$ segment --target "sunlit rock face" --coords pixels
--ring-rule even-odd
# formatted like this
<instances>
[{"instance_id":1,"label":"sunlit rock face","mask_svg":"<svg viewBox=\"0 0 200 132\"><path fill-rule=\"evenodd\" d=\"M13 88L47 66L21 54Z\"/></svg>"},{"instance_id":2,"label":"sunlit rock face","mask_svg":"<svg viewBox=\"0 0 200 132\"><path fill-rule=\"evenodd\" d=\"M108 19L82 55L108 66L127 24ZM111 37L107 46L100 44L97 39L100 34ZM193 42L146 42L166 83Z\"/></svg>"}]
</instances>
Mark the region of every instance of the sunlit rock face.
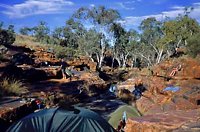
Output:
<instances>
[{"instance_id":1,"label":"sunlit rock face","mask_svg":"<svg viewBox=\"0 0 200 132\"><path fill-rule=\"evenodd\" d=\"M145 116L128 119L125 129L126 132L139 132L137 131L144 132L161 132L172 131L185 130L194 131L198 129L199 125L199 123L195 126L191 124L197 124L195 123L199 122L200 116L200 111L199 109L195 109L195 110L182 111L178 110L179 111L173 111L162 113L158 113L151 115L147 115Z\"/></svg>"}]
</instances>

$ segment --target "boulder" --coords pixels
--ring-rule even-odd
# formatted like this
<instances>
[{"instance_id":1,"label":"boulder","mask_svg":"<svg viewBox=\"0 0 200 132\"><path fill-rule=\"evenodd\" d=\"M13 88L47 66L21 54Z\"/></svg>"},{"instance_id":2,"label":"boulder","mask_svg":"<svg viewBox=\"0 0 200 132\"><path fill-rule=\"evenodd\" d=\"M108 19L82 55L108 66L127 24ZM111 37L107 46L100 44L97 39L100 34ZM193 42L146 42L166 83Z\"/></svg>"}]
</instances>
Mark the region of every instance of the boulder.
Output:
<instances>
[{"instance_id":1,"label":"boulder","mask_svg":"<svg viewBox=\"0 0 200 132\"><path fill-rule=\"evenodd\" d=\"M34 68L29 69L25 70L23 72L23 78L28 80L31 81L37 81L46 80L47 79L47 75L45 71L41 70L38 70Z\"/></svg>"},{"instance_id":2,"label":"boulder","mask_svg":"<svg viewBox=\"0 0 200 132\"><path fill-rule=\"evenodd\" d=\"M68 64L72 66L74 66L75 69L79 71L83 71L87 69L89 69L91 71L96 71L96 69L97 63L92 61L91 60L89 57L82 56L82 57L77 58L73 60L67 61Z\"/></svg>"},{"instance_id":3,"label":"boulder","mask_svg":"<svg viewBox=\"0 0 200 132\"><path fill-rule=\"evenodd\" d=\"M200 116L200 109L194 109L196 110L183 111L177 110L179 111L173 111L162 113L156 113L152 115L148 115L140 117L130 118L128 120L125 129L126 132L139 132L137 131L144 132L164 132L171 131L179 129L184 125L186 125L189 123L191 124L189 125L199 122Z\"/></svg>"},{"instance_id":4,"label":"boulder","mask_svg":"<svg viewBox=\"0 0 200 132\"><path fill-rule=\"evenodd\" d=\"M159 76L166 77L170 77L170 74L173 70L175 68L179 65L181 65L181 69L180 70L176 72L174 76L171 76L171 78L180 79L196 79L200 78L200 63L197 59L189 58L181 58L173 60L168 60L163 62L158 65L157 65L152 68L154 75Z\"/></svg>"},{"instance_id":5,"label":"boulder","mask_svg":"<svg viewBox=\"0 0 200 132\"><path fill-rule=\"evenodd\" d=\"M125 81L118 84L117 87L119 89L126 89L132 92L133 91L136 89L134 88L140 85L143 85L143 80L139 78L130 78Z\"/></svg>"},{"instance_id":6,"label":"boulder","mask_svg":"<svg viewBox=\"0 0 200 132\"><path fill-rule=\"evenodd\" d=\"M12 60L11 60L13 64L18 65L26 64L31 65L33 65L34 61L28 54L22 53L18 53L12 56Z\"/></svg>"},{"instance_id":7,"label":"boulder","mask_svg":"<svg viewBox=\"0 0 200 132\"><path fill-rule=\"evenodd\" d=\"M86 90L93 92L105 92L103 91L107 90L107 85L104 80L99 77L97 73L93 72L81 72L78 76L78 80L82 80L84 81L86 86L84 87L89 89ZM73 78L72 79L73 81Z\"/></svg>"},{"instance_id":8,"label":"boulder","mask_svg":"<svg viewBox=\"0 0 200 132\"><path fill-rule=\"evenodd\" d=\"M62 73L60 68L58 67L42 67L40 68L35 68L38 70L44 71L46 74L47 78L56 79L62 78Z\"/></svg>"},{"instance_id":9,"label":"boulder","mask_svg":"<svg viewBox=\"0 0 200 132\"><path fill-rule=\"evenodd\" d=\"M42 63L47 62L52 65L52 64L57 63L59 62L58 58L57 60L54 54L49 52L44 51L41 49L39 50L35 52L34 52L32 56L34 56L34 60L37 66L38 64L40 67Z\"/></svg>"},{"instance_id":10,"label":"boulder","mask_svg":"<svg viewBox=\"0 0 200 132\"><path fill-rule=\"evenodd\" d=\"M2 77L10 77L17 78L18 79L22 77L23 76L22 72L23 74L23 70L20 68L14 65L6 65L8 66L4 67L4 71L3 72Z\"/></svg>"}]
</instances>

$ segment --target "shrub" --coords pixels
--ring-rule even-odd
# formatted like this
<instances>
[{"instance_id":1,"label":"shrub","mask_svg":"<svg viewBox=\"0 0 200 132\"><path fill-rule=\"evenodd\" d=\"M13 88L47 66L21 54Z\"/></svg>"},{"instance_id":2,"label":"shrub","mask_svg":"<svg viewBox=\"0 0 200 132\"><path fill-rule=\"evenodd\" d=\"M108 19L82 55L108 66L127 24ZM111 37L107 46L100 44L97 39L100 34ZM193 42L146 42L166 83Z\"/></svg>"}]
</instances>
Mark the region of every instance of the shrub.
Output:
<instances>
[{"instance_id":1,"label":"shrub","mask_svg":"<svg viewBox=\"0 0 200 132\"><path fill-rule=\"evenodd\" d=\"M60 46L61 45L53 45L52 47L54 50L55 56L58 58L70 58L74 57L74 56L76 52L74 49L69 48Z\"/></svg>"},{"instance_id":2,"label":"shrub","mask_svg":"<svg viewBox=\"0 0 200 132\"><path fill-rule=\"evenodd\" d=\"M188 39L188 43L186 47L187 47L187 52L190 56L195 58L199 53L200 55L200 45L199 47L200 43L200 38L199 40L200 33L192 36L190 36L192 37Z\"/></svg>"},{"instance_id":3,"label":"shrub","mask_svg":"<svg viewBox=\"0 0 200 132\"><path fill-rule=\"evenodd\" d=\"M5 78L0 82L0 88L2 92L2 95L20 95L24 93L27 93L28 92L27 87L25 87L21 81L13 79Z\"/></svg>"},{"instance_id":4,"label":"shrub","mask_svg":"<svg viewBox=\"0 0 200 132\"><path fill-rule=\"evenodd\" d=\"M9 30L0 29L0 45L9 45L14 43L15 39L15 34L12 32L7 31Z\"/></svg>"}]
</instances>

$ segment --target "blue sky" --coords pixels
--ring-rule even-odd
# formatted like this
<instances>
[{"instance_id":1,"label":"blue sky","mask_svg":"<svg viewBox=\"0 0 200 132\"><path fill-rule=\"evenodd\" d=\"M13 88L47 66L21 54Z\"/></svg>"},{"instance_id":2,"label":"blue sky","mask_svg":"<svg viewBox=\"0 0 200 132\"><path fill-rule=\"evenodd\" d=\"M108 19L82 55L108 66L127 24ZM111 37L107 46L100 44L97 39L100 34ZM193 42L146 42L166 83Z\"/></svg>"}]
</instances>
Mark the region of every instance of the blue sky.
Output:
<instances>
[{"instance_id":1,"label":"blue sky","mask_svg":"<svg viewBox=\"0 0 200 132\"><path fill-rule=\"evenodd\" d=\"M4 22L6 26L10 24L14 24L17 31L21 27L27 26L31 27L37 25L39 21L46 21L51 29L52 31L55 27L59 27L65 25L66 20L72 15L74 11L83 6L88 7L103 5L108 8L112 8L118 10L122 17L124 26L128 28L132 28L136 29L139 25L142 20L148 17L155 17L159 20L163 20L167 16L171 18L175 18L178 14L183 13L184 6L185 7L191 6L195 8L190 15L196 19L200 22L200 0L70 0L12 0L0 0L0 21Z\"/></svg>"}]
</instances>

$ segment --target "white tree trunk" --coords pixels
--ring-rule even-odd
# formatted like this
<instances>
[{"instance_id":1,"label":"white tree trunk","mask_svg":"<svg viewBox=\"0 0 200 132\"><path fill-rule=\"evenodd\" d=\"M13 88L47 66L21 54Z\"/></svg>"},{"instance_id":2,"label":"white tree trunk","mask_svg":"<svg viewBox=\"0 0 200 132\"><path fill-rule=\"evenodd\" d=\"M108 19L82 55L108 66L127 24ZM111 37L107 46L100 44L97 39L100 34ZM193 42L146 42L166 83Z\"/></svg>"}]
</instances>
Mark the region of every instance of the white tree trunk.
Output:
<instances>
[{"instance_id":1,"label":"white tree trunk","mask_svg":"<svg viewBox=\"0 0 200 132\"><path fill-rule=\"evenodd\" d=\"M163 49L162 48L159 52L156 62L156 64L160 63L163 53Z\"/></svg>"},{"instance_id":2,"label":"white tree trunk","mask_svg":"<svg viewBox=\"0 0 200 132\"><path fill-rule=\"evenodd\" d=\"M120 68L121 66L121 62L119 57L116 57L116 59L119 65Z\"/></svg>"}]
</instances>

